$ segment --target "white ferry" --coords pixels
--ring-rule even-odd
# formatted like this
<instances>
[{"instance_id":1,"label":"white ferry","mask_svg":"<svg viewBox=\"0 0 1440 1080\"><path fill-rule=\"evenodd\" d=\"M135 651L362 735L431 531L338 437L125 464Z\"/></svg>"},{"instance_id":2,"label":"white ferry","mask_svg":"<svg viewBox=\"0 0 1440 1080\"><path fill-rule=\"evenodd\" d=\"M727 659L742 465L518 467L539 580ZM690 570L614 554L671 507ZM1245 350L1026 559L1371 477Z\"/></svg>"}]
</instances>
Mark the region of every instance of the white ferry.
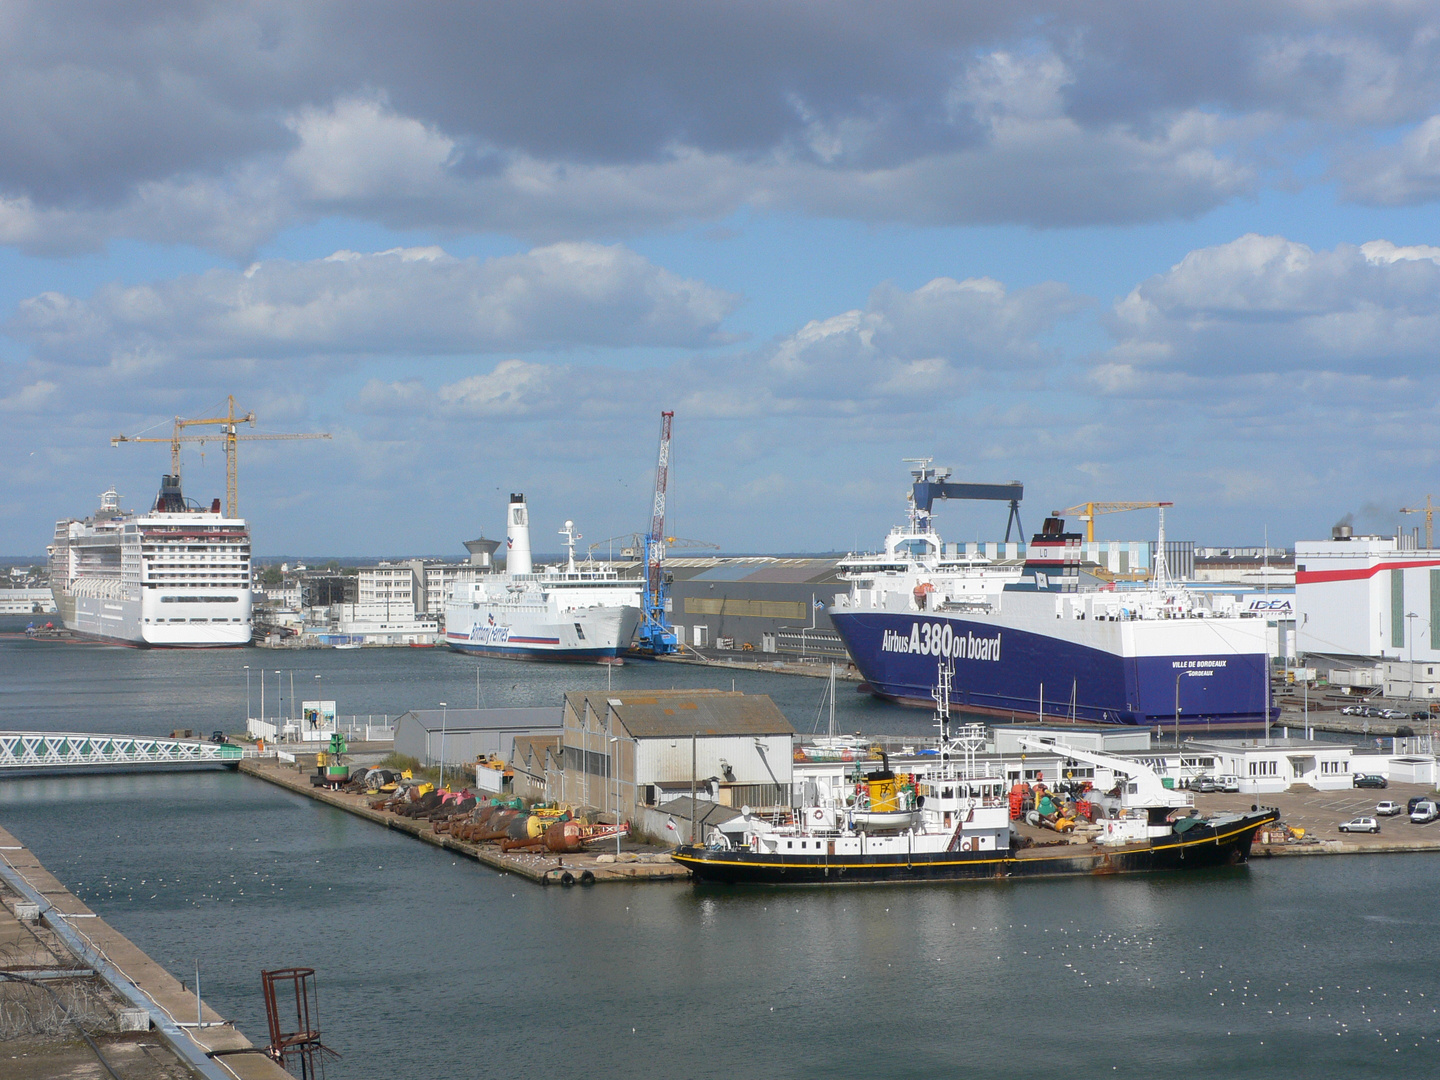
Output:
<instances>
[{"instance_id":1,"label":"white ferry","mask_svg":"<svg viewBox=\"0 0 1440 1080\"><path fill-rule=\"evenodd\" d=\"M179 476L165 475L153 506L146 513L123 510L114 487L102 494L100 508L88 518L58 520L52 544L48 547L51 591L64 627L81 635L133 646L212 647L247 645L251 637L250 536L245 520L222 516L219 498L206 507L183 498Z\"/></svg>"},{"instance_id":2,"label":"white ferry","mask_svg":"<svg viewBox=\"0 0 1440 1080\"><path fill-rule=\"evenodd\" d=\"M615 663L629 649L640 619L643 585L639 580L623 579L612 569L589 560L576 564L575 541L580 538L570 520L560 532L565 539L566 565L533 570L527 505L523 494L512 494L507 510L506 571L497 573L488 566L489 556L499 545L492 541L472 541L466 546L483 560L473 579L457 581L446 606L446 644L460 652L519 659Z\"/></svg>"}]
</instances>

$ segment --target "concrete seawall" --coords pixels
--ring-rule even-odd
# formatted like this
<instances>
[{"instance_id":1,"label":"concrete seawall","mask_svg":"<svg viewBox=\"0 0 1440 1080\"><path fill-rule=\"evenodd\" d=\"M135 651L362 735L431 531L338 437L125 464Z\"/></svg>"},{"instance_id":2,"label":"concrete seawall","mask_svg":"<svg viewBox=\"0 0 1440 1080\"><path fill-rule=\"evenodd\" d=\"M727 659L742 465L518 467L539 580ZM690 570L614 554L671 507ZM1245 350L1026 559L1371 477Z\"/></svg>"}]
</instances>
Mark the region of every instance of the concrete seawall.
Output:
<instances>
[{"instance_id":1,"label":"concrete seawall","mask_svg":"<svg viewBox=\"0 0 1440 1080\"><path fill-rule=\"evenodd\" d=\"M141 1022L131 1033L96 1037L99 1049L124 1077L175 1076L177 1069L216 1080L288 1080L290 1075L203 1001L199 1017L206 1026L195 1029L196 997L165 969L83 904L6 830L0 828L0 879L5 902L0 905L0 937L9 953L27 962L13 968L15 974L37 974L37 964L67 970L79 966L84 978L103 980L116 1006L137 1014ZM26 1046L23 1061L0 1062L0 1076L103 1076L94 1052L77 1037L70 1041L42 1040ZM156 1058L153 1049L158 1035L175 1059L167 1064ZM255 994L261 993L259 970L255 972ZM18 1046L8 1043L7 1053Z\"/></svg>"}]
</instances>

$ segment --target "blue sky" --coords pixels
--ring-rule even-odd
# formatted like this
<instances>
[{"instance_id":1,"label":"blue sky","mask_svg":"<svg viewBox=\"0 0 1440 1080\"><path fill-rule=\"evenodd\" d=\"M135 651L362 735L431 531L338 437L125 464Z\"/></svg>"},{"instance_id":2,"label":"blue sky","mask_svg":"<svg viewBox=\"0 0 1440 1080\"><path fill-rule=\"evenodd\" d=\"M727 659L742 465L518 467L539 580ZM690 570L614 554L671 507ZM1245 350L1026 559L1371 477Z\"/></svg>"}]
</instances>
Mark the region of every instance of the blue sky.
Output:
<instances>
[{"instance_id":1,"label":"blue sky","mask_svg":"<svg viewBox=\"0 0 1440 1080\"><path fill-rule=\"evenodd\" d=\"M108 440L207 412L231 392L264 431L330 431L331 442L250 443L241 450L241 503L260 553L460 553L460 540L500 529L505 494L526 491L540 537L573 517L589 542L646 527L660 409L676 410L671 531L737 550L833 550L873 544L903 511L906 457L931 456L964 479L1026 482L1025 522L1086 499L1172 499L1171 534L1221 545L1316 537L1348 513L1361 528L1388 531L1436 485L1437 342L1440 338L1440 12L1426 3L913 5L692 3L358 6L8 4L0 45L0 553L39 553L59 517L86 512L111 482L135 505L151 499L166 450ZM994 538L1005 520L993 507L945 506L938 525L952 539ZM224 491L220 453L186 455L186 491L205 500ZM1102 521L1101 536L1148 537L1155 522L1142 514Z\"/></svg>"}]
</instances>

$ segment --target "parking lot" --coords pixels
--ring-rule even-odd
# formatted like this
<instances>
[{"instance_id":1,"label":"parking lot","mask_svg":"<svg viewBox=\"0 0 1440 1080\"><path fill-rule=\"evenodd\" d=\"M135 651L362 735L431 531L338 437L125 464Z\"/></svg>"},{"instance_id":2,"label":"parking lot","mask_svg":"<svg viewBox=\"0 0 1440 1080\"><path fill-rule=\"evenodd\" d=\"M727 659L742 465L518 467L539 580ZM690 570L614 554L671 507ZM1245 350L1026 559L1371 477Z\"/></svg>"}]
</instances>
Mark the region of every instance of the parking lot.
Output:
<instances>
[{"instance_id":1,"label":"parking lot","mask_svg":"<svg viewBox=\"0 0 1440 1080\"><path fill-rule=\"evenodd\" d=\"M1440 819L1424 825L1412 824L1405 813L1392 817L1380 817L1374 813L1377 803L1385 799L1405 806L1412 797L1433 795L1428 785L1391 783L1386 789L1365 789L1318 791L1305 787L1266 795L1207 793L1195 794L1196 807L1203 811L1248 810L1255 804L1280 808L1283 823L1293 828L1304 828L1307 836L1320 840L1322 849L1353 851L1422 850L1431 848L1440 852ZM1336 827L1341 823L1361 815L1376 817L1380 824L1379 834L1343 833ZM1314 845L1272 844L1276 854L1281 849L1316 850Z\"/></svg>"}]
</instances>

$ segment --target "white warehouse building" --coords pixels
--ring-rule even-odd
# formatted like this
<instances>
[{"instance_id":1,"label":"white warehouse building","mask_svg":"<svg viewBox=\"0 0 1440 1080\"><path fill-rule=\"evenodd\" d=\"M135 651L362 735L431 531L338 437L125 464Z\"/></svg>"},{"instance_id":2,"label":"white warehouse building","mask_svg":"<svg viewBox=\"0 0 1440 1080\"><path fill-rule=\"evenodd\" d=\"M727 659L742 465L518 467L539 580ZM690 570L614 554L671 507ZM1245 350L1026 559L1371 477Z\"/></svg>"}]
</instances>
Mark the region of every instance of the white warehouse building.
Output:
<instances>
[{"instance_id":1,"label":"white warehouse building","mask_svg":"<svg viewBox=\"0 0 1440 1080\"><path fill-rule=\"evenodd\" d=\"M1337 527L1332 540L1296 543L1296 629L1300 653L1434 664L1440 662L1440 551L1416 547L1414 533L1393 537L1351 536L1347 527Z\"/></svg>"}]
</instances>

